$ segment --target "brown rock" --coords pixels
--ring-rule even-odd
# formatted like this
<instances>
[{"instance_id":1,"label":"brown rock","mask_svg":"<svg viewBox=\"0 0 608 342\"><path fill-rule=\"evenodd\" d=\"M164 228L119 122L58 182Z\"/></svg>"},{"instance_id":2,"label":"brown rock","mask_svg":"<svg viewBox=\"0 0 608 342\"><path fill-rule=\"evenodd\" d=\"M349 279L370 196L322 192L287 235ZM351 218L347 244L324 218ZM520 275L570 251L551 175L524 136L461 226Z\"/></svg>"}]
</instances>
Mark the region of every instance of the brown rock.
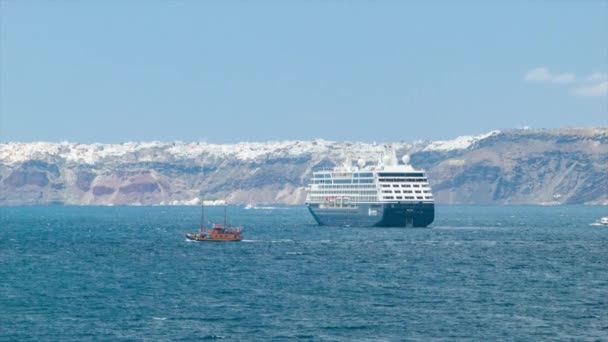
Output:
<instances>
[{"instance_id":1,"label":"brown rock","mask_svg":"<svg viewBox=\"0 0 608 342\"><path fill-rule=\"evenodd\" d=\"M111 194L115 192L115 189L109 187L103 186L97 186L93 187L93 194L96 196L102 196Z\"/></svg>"},{"instance_id":2,"label":"brown rock","mask_svg":"<svg viewBox=\"0 0 608 342\"><path fill-rule=\"evenodd\" d=\"M133 193L137 193L152 192L160 190L160 189L157 183L133 183L119 188L119 192L122 193L126 194Z\"/></svg>"}]
</instances>

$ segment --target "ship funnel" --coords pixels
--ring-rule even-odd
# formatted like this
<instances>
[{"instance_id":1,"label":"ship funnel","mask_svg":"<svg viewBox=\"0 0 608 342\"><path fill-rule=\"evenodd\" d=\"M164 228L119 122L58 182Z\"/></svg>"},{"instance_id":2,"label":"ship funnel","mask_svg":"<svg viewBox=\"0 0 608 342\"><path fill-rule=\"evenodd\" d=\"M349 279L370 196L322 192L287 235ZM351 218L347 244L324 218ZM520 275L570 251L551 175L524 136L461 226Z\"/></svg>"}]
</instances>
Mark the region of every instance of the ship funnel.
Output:
<instances>
[{"instance_id":1,"label":"ship funnel","mask_svg":"<svg viewBox=\"0 0 608 342\"><path fill-rule=\"evenodd\" d=\"M385 166L395 166L398 164L396 155L396 151L392 145L385 145L384 148L384 156L382 159Z\"/></svg>"}]
</instances>

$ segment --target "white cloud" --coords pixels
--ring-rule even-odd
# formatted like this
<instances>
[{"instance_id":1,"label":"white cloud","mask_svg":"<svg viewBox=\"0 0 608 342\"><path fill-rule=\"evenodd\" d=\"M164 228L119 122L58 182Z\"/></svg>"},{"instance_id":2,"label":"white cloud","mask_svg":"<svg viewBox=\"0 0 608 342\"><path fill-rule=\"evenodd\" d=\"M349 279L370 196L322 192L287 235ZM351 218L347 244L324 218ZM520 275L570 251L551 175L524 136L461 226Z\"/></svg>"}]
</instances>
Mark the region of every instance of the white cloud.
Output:
<instances>
[{"instance_id":1,"label":"white cloud","mask_svg":"<svg viewBox=\"0 0 608 342\"><path fill-rule=\"evenodd\" d=\"M599 82L608 81L608 73L597 72L590 75L586 78L587 81L594 82Z\"/></svg>"},{"instance_id":2,"label":"white cloud","mask_svg":"<svg viewBox=\"0 0 608 342\"><path fill-rule=\"evenodd\" d=\"M569 83L574 82L576 78L574 74L570 73L566 73L562 74L557 74L553 75L553 82L556 83Z\"/></svg>"},{"instance_id":3,"label":"white cloud","mask_svg":"<svg viewBox=\"0 0 608 342\"><path fill-rule=\"evenodd\" d=\"M545 67L538 67L528 71L524 76L524 80L528 82L539 83L564 84L571 84L570 94L575 96L584 97L599 97L608 96L608 73L602 72L596 72L584 78L577 79L574 73L554 73Z\"/></svg>"},{"instance_id":4,"label":"white cloud","mask_svg":"<svg viewBox=\"0 0 608 342\"><path fill-rule=\"evenodd\" d=\"M528 71L524 76L524 80L529 82L542 83L555 83L560 84L571 83L576 80L576 76L571 73L552 73L548 68L544 67L538 67Z\"/></svg>"},{"instance_id":5,"label":"white cloud","mask_svg":"<svg viewBox=\"0 0 608 342\"><path fill-rule=\"evenodd\" d=\"M595 97L608 96L608 80L597 83L589 85L581 86L571 89L571 94L576 96L587 97Z\"/></svg>"},{"instance_id":6,"label":"white cloud","mask_svg":"<svg viewBox=\"0 0 608 342\"><path fill-rule=\"evenodd\" d=\"M542 68L536 68L529 71L525 74L524 79L524 80L532 82L545 82L551 79L551 73L547 70L549 69L544 68L540 67Z\"/></svg>"}]
</instances>

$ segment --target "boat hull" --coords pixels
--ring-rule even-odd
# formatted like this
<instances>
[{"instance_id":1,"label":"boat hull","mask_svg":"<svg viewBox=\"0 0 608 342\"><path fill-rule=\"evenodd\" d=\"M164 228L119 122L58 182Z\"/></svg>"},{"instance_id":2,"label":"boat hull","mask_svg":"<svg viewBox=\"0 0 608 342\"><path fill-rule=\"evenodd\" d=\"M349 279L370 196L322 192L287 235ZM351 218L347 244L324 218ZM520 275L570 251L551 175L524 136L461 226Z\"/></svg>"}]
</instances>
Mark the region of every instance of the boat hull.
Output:
<instances>
[{"instance_id":1,"label":"boat hull","mask_svg":"<svg viewBox=\"0 0 608 342\"><path fill-rule=\"evenodd\" d=\"M186 238L193 241L204 242L223 242L238 241L242 241L242 237L228 238L223 238L203 237L199 236L201 235L195 234L191 234L188 233L184 234Z\"/></svg>"},{"instance_id":2,"label":"boat hull","mask_svg":"<svg viewBox=\"0 0 608 342\"><path fill-rule=\"evenodd\" d=\"M395 202L393 203L369 204L357 204L356 207L342 208L323 208L318 204L308 203L307 206L314 219L319 225L330 226L373 227L426 227L434 221L434 203L426 203L422 202L414 203Z\"/></svg>"}]
</instances>

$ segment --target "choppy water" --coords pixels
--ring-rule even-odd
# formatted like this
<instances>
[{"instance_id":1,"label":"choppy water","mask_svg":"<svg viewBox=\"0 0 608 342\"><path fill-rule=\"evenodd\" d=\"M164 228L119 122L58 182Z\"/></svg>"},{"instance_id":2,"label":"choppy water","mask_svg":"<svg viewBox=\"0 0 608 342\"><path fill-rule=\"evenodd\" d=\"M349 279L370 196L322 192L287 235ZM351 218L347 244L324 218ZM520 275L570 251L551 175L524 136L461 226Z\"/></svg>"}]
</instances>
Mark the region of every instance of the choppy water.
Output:
<instances>
[{"instance_id":1,"label":"choppy water","mask_svg":"<svg viewBox=\"0 0 608 342\"><path fill-rule=\"evenodd\" d=\"M0 207L0 340L189 340L212 339L279 340L283 339L350 340L536 340L543 339L608 340L608 228L588 225L600 217L608 215L608 207L515 207L439 206L433 229L364 229L315 226L305 209L298 207L259 210L229 209L232 222L246 225L246 241L239 243L189 243L178 233L195 229L200 211L195 207ZM221 208L210 208L206 216L221 221Z\"/></svg>"}]
</instances>

